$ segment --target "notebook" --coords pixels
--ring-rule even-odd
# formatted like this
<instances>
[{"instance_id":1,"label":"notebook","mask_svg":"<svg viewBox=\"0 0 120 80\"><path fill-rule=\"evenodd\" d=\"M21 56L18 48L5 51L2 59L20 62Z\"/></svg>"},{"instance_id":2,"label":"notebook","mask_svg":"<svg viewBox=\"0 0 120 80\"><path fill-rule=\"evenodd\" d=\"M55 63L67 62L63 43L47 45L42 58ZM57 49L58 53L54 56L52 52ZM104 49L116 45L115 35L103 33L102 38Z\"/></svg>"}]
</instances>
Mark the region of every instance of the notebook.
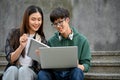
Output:
<instances>
[{"instance_id":1,"label":"notebook","mask_svg":"<svg viewBox=\"0 0 120 80\"><path fill-rule=\"evenodd\" d=\"M69 46L65 47L56 47L44 48L46 47L39 48L40 52L40 56L41 68L44 69L49 69L56 68L54 69L61 68L68 68L77 67L78 54L77 53L78 49L77 51L77 46Z\"/></svg>"},{"instance_id":2,"label":"notebook","mask_svg":"<svg viewBox=\"0 0 120 80\"><path fill-rule=\"evenodd\" d=\"M32 58L34 60L38 61L40 64L40 56L37 55L35 51L38 49L39 51L39 47L44 47L48 48L50 47L45 44L40 42L39 42L36 40L32 38L30 38L30 44L28 50L28 56Z\"/></svg>"}]
</instances>

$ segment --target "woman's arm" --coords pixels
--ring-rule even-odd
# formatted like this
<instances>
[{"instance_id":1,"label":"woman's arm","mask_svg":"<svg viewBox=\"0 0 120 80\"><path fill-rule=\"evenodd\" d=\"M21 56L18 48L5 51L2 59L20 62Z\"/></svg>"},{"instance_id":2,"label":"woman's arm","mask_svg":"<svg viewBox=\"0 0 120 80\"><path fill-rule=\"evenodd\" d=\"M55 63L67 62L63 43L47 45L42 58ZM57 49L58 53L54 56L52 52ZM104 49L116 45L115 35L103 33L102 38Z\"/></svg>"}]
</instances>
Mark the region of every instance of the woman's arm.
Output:
<instances>
[{"instance_id":1,"label":"woman's arm","mask_svg":"<svg viewBox=\"0 0 120 80\"><path fill-rule=\"evenodd\" d=\"M20 38L20 40L19 38L20 43L19 47L13 52L11 54L11 61L12 63L18 59L25 47L27 43L28 39L28 38L27 34L23 34Z\"/></svg>"}]
</instances>

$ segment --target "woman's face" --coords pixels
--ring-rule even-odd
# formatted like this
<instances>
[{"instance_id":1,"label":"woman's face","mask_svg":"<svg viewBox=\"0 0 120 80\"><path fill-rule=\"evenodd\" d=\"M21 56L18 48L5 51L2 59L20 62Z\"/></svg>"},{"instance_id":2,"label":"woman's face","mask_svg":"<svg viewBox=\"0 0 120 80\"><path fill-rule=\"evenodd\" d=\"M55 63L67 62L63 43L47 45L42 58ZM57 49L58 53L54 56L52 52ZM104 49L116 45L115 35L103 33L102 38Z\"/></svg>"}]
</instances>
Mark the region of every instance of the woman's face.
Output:
<instances>
[{"instance_id":1,"label":"woman's face","mask_svg":"<svg viewBox=\"0 0 120 80\"><path fill-rule=\"evenodd\" d=\"M40 27L42 23L42 17L40 13L38 12L34 13L29 16L29 30L30 34L34 34Z\"/></svg>"}]
</instances>

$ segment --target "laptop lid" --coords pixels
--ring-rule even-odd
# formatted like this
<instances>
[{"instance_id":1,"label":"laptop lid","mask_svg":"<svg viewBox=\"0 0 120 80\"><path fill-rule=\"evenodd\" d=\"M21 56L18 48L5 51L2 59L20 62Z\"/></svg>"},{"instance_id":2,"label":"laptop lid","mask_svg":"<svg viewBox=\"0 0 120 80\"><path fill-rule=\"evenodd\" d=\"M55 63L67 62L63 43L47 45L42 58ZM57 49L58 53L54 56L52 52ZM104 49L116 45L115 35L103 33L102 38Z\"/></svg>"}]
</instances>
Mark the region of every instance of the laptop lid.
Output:
<instances>
[{"instance_id":1,"label":"laptop lid","mask_svg":"<svg viewBox=\"0 0 120 80\"><path fill-rule=\"evenodd\" d=\"M57 47L43 48L43 47L38 49L40 49L40 56L41 68L43 69L58 68L68 68L77 67L78 54L77 53L77 46L69 46L65 47Z\"/></svg>"}]
</instances>

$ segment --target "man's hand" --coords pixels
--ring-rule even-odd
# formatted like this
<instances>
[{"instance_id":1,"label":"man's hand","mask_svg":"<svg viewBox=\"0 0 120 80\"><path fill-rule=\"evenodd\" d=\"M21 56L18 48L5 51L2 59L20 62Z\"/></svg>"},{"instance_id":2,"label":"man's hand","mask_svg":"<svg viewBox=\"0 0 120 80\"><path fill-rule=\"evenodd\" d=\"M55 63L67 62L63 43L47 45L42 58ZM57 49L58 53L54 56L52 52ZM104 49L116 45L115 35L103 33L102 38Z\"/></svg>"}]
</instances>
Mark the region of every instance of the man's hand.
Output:
<instances>
[{"instance_id":1,"label":"man's hand","mask_svg":"<svg viewBox=\"0 0 120 80\"><path fill-rule=\"evenodd\" d=\"M84 70L84 66L79 64L78 63L78 68L80 68L83 72Z\"/></svg>"}]
</instances>

